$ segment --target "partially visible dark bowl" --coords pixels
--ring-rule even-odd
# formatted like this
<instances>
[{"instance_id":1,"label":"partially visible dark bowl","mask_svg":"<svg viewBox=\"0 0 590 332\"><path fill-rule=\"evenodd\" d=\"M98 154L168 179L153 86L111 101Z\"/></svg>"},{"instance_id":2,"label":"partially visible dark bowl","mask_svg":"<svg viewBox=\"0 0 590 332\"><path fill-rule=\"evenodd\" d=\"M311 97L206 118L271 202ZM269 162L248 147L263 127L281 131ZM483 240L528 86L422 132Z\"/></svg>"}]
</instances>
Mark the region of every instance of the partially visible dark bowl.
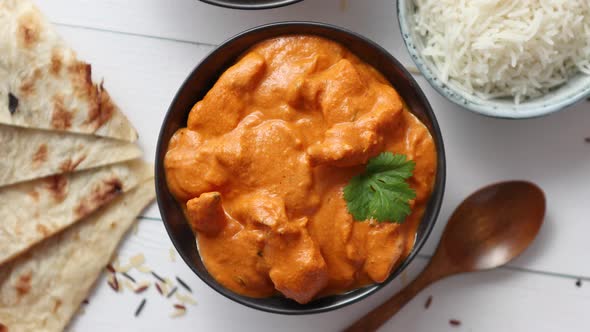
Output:
<instances>
[{"instance_id":1,"label":"partially visible dark bowl","mask_svg":"<svg viewBox=\"0 0 590 332\"><path fill-rule=\"evenodd\" d=\"M285 6L296 3L303 0L200 0L203 2L222 7L237 9L249 9L253 10L260 9L267 9Z\"/></svg>"},{"instance_id":2,"label":"partially visible dark bowl","mask_svg":"<svg viewBox=\"0 0 590 332\"><path fill-rule=\"evenodd\" d=\"M446 173L445 154L440 130L435 116L425 96L413 78L395 58L382 48L368 39L355 33L333 26L321 23L305 22L282 22L257 27L239 34L224 43L208 55L191 73L181 87L171 104L160 131L156 155L156 188L158 205L168 233L174 245L188 266L208 285L223 295L237 302L256 309L281 314L309 314L333 310L355 302L377 291L393 279L407 267L425 243L435 223L443 198ZM195 239L179 205L168 189L165 174L164 159L170 139L176 130L186 126L188 114L194 104L202 99L223 72L236 61L238 57L256 43L266 39L287 34L308 34L321 36L341 43L362 59L376 68L390 81L415 115L427 126L436 144L438 166L433 192L416 235L416 243L408 257L395 269L384 283L369 286L341 294L321 298L304 305L280 296L265 298L252 298L239 295L227 289L217 282L208 272L200 258Z\"/></svg>"}]
</instances>

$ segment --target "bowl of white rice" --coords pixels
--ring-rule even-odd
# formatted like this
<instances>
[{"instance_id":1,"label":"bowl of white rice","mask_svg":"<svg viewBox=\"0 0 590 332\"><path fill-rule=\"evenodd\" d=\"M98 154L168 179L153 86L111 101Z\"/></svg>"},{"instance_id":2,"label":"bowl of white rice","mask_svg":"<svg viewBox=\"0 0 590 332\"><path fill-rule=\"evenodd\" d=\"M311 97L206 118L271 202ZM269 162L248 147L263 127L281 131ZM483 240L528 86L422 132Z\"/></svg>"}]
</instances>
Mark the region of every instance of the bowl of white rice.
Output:
<instances>
[{"instance_id":1,"label":"bowl of white rice","mask_svg":"<svg viewBox=\"0 0 590 332\"><path fill-rule=\"evenodd\" d=\"M590 96L590 1L586 0L398 0L397 4L400 27L404 41L413 60L422 74L438 92L452 101L465 108L484 115L505 118L530 118L549 114L563 109Z\"/></svg>"}]
</instances>

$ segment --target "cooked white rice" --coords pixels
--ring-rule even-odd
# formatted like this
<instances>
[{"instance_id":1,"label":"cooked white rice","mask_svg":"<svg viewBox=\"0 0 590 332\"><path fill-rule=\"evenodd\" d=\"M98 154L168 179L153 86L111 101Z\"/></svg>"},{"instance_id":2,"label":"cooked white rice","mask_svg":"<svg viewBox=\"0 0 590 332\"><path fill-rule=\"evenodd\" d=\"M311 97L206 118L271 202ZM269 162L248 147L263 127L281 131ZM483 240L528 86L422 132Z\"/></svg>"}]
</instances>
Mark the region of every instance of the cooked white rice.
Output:
<instances>
[{"instance_id":1,"label":"cooked white rice","mask_svg":"<svg viewBox=\"0 0 590 332\"><path fill-rule=\"evenodd\" d=\"M413 0L416 7L414 18L416 32L423 37L424 43L422 54L435 65L441 82L452 80L468 91L486 98L513 97L516 104L525 99L537 97L562 84L570 77L579 72L590 75L590 0Z\"/></svg>"}]
</instances>

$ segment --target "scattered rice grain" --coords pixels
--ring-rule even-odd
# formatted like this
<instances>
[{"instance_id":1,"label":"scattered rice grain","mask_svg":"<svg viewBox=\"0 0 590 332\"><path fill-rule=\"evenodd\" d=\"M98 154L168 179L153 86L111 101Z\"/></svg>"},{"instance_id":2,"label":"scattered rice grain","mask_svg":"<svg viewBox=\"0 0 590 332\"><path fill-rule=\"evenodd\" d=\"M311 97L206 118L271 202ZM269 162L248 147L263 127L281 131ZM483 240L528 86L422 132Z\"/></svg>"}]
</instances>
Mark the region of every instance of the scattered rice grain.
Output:
<instances>
[{"instance_id":1,"label":"scattered rice grain","mask_svg":"<svg viewBox=\"0 0 590 332\"><path fill-rule=\"evenodd\" d=\"M175 310L170 316L171 318L175 318L183 316L186 314L186 310L176 309Z\"/></svg>"},{"instance_id":2,"label":"scattered rice grain","mask_svg":"<svg viewBox=\"0 0 590 332\"><path fill-rule=\"evenodd\" d=\"M179 289L176 286L168 293L167 298L171 298L176 292Z\"/></svg>"},{"instance_id":3,"label":"scattered rice grain","mask_svg":"<svg viewBox=\"0 0 590 332\"><path fill-rule=\"evenodd\" d=\"M126 279L122 281L123 286L133 292L135 292L136 286L129 280Z\"/></svg>"},{"instance_id":4,"label":"scattered rice grain","mask_svg":"<svg viewBox=\"0 0 590 332\"><path fill-rule=\"evenodd\" d=\"M114 274L110 274L112 275L109 275L107 283L115 292L119 292L120 290L120 288L119 283L117 278Z\"/></svg>"},{"instance_id":5,"label":"scattered rice grain","mask_svg":"<svg viewBox=\"0 0 590 332\"><path fill-rule=\"evenodd\" d=\"M141 266L145 263L145 257L144 255L140 253L130 258L129 263L133 268L135 268Z\"/></svg>"},{"instance_id":6,"label":"scattered rice grain","mask_svg":"<svg viewBox=\"0 0 590 332\"><path fill-rule=\"evenodd\" d=\"M163 296L164 294L160 285L157 281L155 284L155 286L156 288L159 293Z\"/></svg>"},{"instance_id":7,"label":"scattered rice grain","mask_svg":"<svg viewBox=\"0 0 590 332\"><path fill-rule=\"evenodd\" d=\"M157 279L161 282L163 283L167 282L163 279L165 278L163 278L153 271L151 271L151 274Z\"/></svg>"},{"instance_id":8,"label":"scattered rice grain","mask_svg":"<svg viewBox=\"0 0 590 332\"><path fill-rule=\"evenodd\" d=\"M148 289L149 288L149 284L145 284L141 286L140 286L135 289L135 293L138 294L142 293Z\"/></svg>"},{"instance_id":9,"label":"scattered rice grain","mask_svg":"<svg viewBox=\"0 0 590 332\"><path fill-rule=\"evenodd\" d=\"M134 283L136 283L136 280L126 272L123 272L122 275L126 277L128 279Z\"/></svg>"},{"instance_id":10,"label":"scattered rice grain","mask_svg":"<svg viewBox=\"0 0 590 332\"><path fill-rule=\"evenodd\" d=\"M172 246L169 250L169 257L172 262L175 262L176 260L176 252L174 248Z\"/></svg>"},{"instance_id":11,"label":"scattered rice grain","mask_svg":"<svg viewBox=\"0 0 590 332\"><path fill-rule=\"evenodd\" d=\"M183 293L176 292L175 296L177 300L178 300L183 303L186 304L196 305L197 303L191 296L187 294L188 295L181 294Z\"/></svg>"},{"instance_id":12,"label":"scattered rice grain","mask_svg":"<svg viewBox=\"0 0 590 332\"><path fill-rule=\"evenodd\" d=\"M136 267L136 271L137 269L138 271L146 274L151 272L151 269L149 268L145 265L140 265L142 266Z\"/></svg>"},{"instance_id":13,"label":"scattered rice grain","mask_svg":"<svg viewBox=\"0 0 590 332\"><path fill-rule=\"evenodd\" d=\"M144 298L141 302L137 309L136 309L135 313L135 317L139 316L139 315L143 310L144 307L146 303L146 299Z\"/></svg>"},{"instance_id":14,"label":"scattered rice grain","mask_svg":"<svg viewBox=\"0 0 590 332\"><path fill-rule=\"evenodd\" d=\"M176 275L176 279L181 286L187 290L192 293L192 289L181 279L177 276Z\"/></svg>"}]
</instances>

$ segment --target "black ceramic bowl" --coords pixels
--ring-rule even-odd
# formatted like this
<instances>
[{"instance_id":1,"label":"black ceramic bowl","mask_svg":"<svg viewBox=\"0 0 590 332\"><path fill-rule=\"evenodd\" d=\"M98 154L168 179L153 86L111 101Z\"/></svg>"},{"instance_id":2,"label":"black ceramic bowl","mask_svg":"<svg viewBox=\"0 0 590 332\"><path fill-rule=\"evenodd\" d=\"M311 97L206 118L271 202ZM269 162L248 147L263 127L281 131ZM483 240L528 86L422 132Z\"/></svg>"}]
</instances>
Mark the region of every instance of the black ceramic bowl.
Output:
<instances>
[{"instance_id":1,"label":"black ceramic bowl","mask_svg":"<svg viewBox=\"0 0 590 332\"><path fill-rule=\"evenodd\" d=\"M193 70L179 90L171 104L160 131L156 157L156 185L158 205L168 233L174 245L188 266L208 285L230 299L253 308L270 312L285 314L307 314L323 312L339 308L357 301L377 291L397 276L412 261L427 239L435 223L442 201L445 182L445 156L441 134L434 114L426 98L413 78L395 58L382 48L368 39L352 32L326 24L306 22L283 22L261 26L244 32L228 40L212 52ZM202 99L224 71L235 62L238 57L256 43L266 39L287 34L309 34L321 36L343 44L358 56L381 72L391 83L408 105L410 110L427 126L435 142L438 155L438 166L434 189L423 218L417 232L415 246L409 255L384 283L366 287L345 293L321 298L304 305L280 296L257 299L239 295L223 287L209 274L200 258L194 237L179 205L169 191L165 177L164 158L170 139L176 130L186 126L188 114L194 104Z\"/></svg>"},{"instance_id":2,"label":"black ceramic bowl","mask_svg":"<svg viewBox=\"0 0 590 332\"><path fill-rule=\"evenodd\" d=\"M203 2L223 7L237 9L268 9L273 8L280 7L292 4L302 1L303 0L200 0Z\"/></svg>"}]
</instances>

